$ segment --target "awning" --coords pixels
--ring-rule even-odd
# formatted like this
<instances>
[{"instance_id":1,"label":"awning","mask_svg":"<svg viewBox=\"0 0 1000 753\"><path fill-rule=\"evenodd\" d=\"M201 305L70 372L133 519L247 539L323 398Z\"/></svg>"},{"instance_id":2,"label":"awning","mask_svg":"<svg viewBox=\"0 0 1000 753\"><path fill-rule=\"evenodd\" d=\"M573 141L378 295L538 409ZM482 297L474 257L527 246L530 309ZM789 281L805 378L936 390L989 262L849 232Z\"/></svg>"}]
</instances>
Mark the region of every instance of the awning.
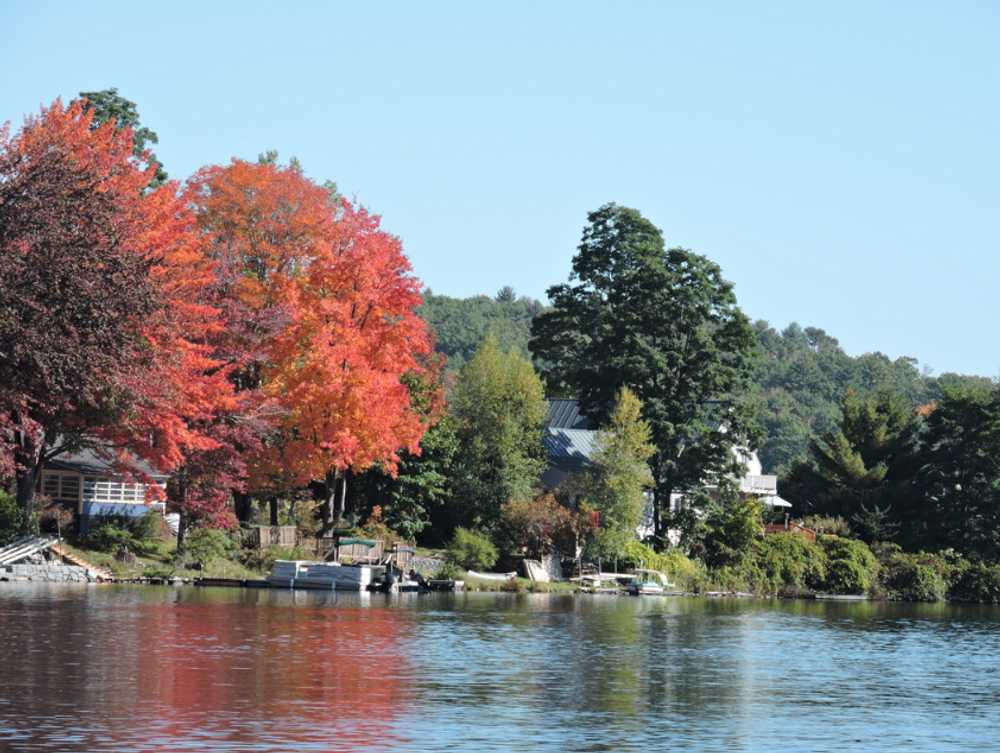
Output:
<instances>
[{"instance_id":1,"label":"awning","mask_svg":"<svg viewBox=\"0 0 1000 753\"><path fill-rule=\"evenodd\" d=\"M353 537L351 538L342 538L337 541L338 546L361 545L371 548L376 546L377 542L375 540Z\"/></svg>"},{"instance_id":2,"label":"awning","mask_svg":"<svg viewBox=\"0 0 1000 753\"><path fill-rule=\"evenodd\" d=\"M768 506L772 507L791 508L792 504L777 495L769 496L763 498L764 503Z\"/></svg>"}]
</instances>

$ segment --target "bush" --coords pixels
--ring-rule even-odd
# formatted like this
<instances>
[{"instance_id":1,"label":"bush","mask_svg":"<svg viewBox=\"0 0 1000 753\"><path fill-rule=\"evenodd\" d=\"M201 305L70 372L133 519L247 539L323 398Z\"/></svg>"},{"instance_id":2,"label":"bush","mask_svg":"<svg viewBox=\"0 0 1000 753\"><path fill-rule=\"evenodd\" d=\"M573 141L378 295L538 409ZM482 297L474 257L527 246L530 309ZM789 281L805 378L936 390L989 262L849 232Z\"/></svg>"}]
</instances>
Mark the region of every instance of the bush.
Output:
<instances>
[{"instance_id":1,"label":"bush","mask_svg":"<svg viewBox=\"0 0 1000 753\"><path fill-rule=\"evenodd\" d=\"M580 516L558 502L552 494L546 494L531 500L511 500L502 506L497 540L508 554L524 554L535 559L553 552L572 557L576 555L575 551L579 533L587 527L584 516Z\"/></svg>"},{"instance_id":2,"label":"bush","mask_svg":"<svg viewBox=\"0 0 1000 753\"><path fill-rule=\"evenodd\" d=\"M115 553L121 550L134 551L139 545L139 541L127 527L119 520L107 520L96 525L91 526L83 538L82 543L86 548L104 552Z\"/></svg>"},{"instance_id":3,"label":"bush","mask_svg":"<svg viewBox=\"0 0 1000 753\"><path fill-rule=\"evenodd\" d=\"M990 604L1000 604L1000 565L988 565L984 563L973 563L960 572L949 594L949 598L955 601Z\"/></svg>"},{"instance_id":4,"label":"bush","mask_svg":"<svg viewBox=\"0 0 1000 753\"><path fill-rule=\"evenodd\" d=\"M164 519L162 514L157 510L150 509L146 514L131 521L129 527L133 534L139 541L146 542L152 542L162 540L163 536Z\"/></svg>"},{"instance_id":5,"label":"bush","mask_svg":"<svg viewBox=\"0 0 1000 753\"><path fill-rule=\"evenodd\" d=\"M446 553L447 560L468 570L485 570L493 566L498 558L497 549L487 537L474 531L459 527L455 531L452 539L447 548Z\"/></svg>"},{"instance_id":6,"label":"bush","mask_svg":"<svg viewBox=\"0 0 1000 753\"><path fill-rule=\"evenodd\" d=\"M229 534L225 530L204 528L194 528L187 532L183 544L183 548L177 552L178 563L187 568L203 569L211 560L232 560L236 553L236 544Z\"/></svg>"},{"instance_id":7,"label":"bush","mask_svg":"<svg viewBox=\"0 0 1000 753\"><path fill-rule=\"evenodd\" d=\"M25 529L22 512L16 501L15 497L8 493L0 490L0 546L5 546L15 541L25 535Z\"/></svg>"},{"instance_id":8,"label":"bush","mask_svg":"<svg viewBox=\"0 0 1000 753\"><path fill-rule=\"evenodd\" d=\"M944 599L949 589L949 585L968 564L952 553L933 554L925 553L910 554L904 553L898 545L883 542L873 545L873 551L881 562L881 580L887 598L905 601L940 601Z\"/></svg>"},{"instance_id":9,"label":"bush","mask_svg":"<svg viewBox=\"0 0 1000 753\"><path fill-rule=\"evenodd\" d=\"M825 552L827 559L827 576L821 587L833 593L848 594L865 594L875 586L880 564L867 545L860 541L835 536L825 535L818 538L819 544Z\"/></svg>"},{"instance_id":10,"label":"bush","mask_svg":"<svg viewBox=\"0 0 1000 753\"><path fill-rule=\"evenodd\" d=\"M707 519L708 531L704 538L705 562L711 567L719 567L737 565L743 562L752 552L754 542L761 537L763 529L762 517L763 507L756 499L749 498L724 506L719 506L709 512Z\"/></svg>"},{"instance_id":11,"label":"bush","mask_svg":"<svg viewBox=\"0 0 1000 753\"><path fill-rule=\"evenodd\" d=\"M846 538L851 536L852 532L848 523L844 518L837 516L810 515L804 517L798 521L801 525L814 531L818 534L824 534L840 536Z\"/></svg>"},{"instance_id":12,"label":"bush","mask_svg":"<svg viewBox=\"0 0 1000 753\"><path fill-rule=\"evenodd\" d=\"M623 559L635 568L645 568L663 572L677 586L685 590L700 590L706 578L704 567L696 561L691 559L678 549L670 549L661 553L638 541L633 540L627 543L624 548Z\"/></svg>"},{"instance_id":13,"label":"bush","mask_svg":"<svg viewBox=\"0 0 1000 753\"><path fill-rule=\"evenodd\" d=\"M823 548L802 536L792 533L783 533L766 536L755 544L754 556L755 576L760 579L754 583L754 590L775 593L785 589L799 590L804 589L815 590L822 586L827 577L827 556Z\"/></svg>"},{"instance_id":14,"label":"bush","mask_svg":"<svg viewBox=\"0 0 1000 753\"><path fill-rule=\"evenodd\" d=\"M432 577L432 579L439 580L463 580L468 572L454 563L447 562L442 565Z\"/></svg>"},{"instance_id":15,"label":"bush","mask_svg":"<svg viewBox=\"0 0 1000 753\"><path fill-rule=\"evenodd\" d=\"M242 551L239 558L243 566L249 570L265 573L270 572L276 560L304 560L311 559L312 555L304 549L297 547L292 548L276 547L271 547L265 550L247 549Z\"/></svg>"},{"instance_id":16,"label":"bush","mask_svg":"<svg viewBox=\"0 0 1000 753\"><path fill-rule=\"evenodd\" d=\"M891 598L908 601L919 601L934 602L944 600L948 589L946 582L940 573L928 565L908 561L893 570L892 575L885 583L887 589Z\"/></svg>"}]
</instances>

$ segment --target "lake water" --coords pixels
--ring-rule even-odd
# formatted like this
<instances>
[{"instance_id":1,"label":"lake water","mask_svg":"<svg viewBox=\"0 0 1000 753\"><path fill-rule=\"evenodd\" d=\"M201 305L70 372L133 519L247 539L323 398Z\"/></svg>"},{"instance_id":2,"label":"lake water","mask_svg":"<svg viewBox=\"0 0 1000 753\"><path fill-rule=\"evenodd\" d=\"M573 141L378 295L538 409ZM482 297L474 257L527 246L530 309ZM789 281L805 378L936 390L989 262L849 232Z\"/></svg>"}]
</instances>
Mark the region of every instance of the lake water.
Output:
<instances>
[{"instance_id":1,"label":"lake water","mask_svg":"<svg viewBox=\"0 0 1000 753\"><path fill-rule=\"evenodd\" d=\"M1000 749L1000 609L972 607L584 596L458 594L384 596L363 594L182 588L8 584L0 586L0 751L944 751Z\"/></svg>"}]
</instances>

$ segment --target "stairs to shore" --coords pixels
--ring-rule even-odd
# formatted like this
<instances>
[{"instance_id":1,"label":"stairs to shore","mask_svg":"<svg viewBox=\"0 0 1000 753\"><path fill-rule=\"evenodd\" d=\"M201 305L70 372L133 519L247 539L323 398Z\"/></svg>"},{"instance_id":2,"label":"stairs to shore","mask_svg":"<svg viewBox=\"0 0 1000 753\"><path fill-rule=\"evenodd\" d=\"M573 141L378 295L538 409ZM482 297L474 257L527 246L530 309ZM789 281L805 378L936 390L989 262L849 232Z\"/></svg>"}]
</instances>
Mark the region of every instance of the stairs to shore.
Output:
<instances>
[{"instance_id":1,"label":"stairs to shore","mask_svg":"<svg viewBox=\"0 0 1000 753\"><path fill-rule=\"evenodd\" d=\"M69 564L79 566L93 572L99 580L107 581L114 580L115 576L111 571L96 565L86 560L80 556L70 551L60 543L58 542L51 545L51 551Z\"/></svg>"},{"instance_id":2,"label":"stairs to shore","mask_svg":"<svg viewBox=\"0 0 1000 753\"><path fill-rule=\"evenodd\" d=\"M12 564L50 548L57 542L54 538L38 536L26 536L7 546L0 549L0 565Z\"/></svg>"}]
</instances>

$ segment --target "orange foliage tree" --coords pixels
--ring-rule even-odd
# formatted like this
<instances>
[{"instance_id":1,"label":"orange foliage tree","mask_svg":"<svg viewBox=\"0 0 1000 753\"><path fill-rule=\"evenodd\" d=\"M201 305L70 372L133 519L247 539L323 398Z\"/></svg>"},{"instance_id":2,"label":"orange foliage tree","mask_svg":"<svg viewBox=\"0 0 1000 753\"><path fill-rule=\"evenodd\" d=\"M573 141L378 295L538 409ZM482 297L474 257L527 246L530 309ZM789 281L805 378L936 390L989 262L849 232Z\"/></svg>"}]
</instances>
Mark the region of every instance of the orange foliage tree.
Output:
<instances>
[{"instance_id":1,"label":"orange foliage tree","mask_svg":"<svg viewBox=\"0 0 1000 753\"><path fill-rule=\"evenodd\" d=\"M253 488L273 494L319 481L327 488L327 510L333 512L335 479L341 479L341 500L348 470L362 470L377 463L393 472L402 450L417 454L428 418L412 404L404 378L433 368L428 330L415 311L420 302L419 283L412 275L399 241L379 227L379 219L308 180L297 168L235 160L230 165L205 168L191 182L187 197L195 208L217 270L219 302L230 322L222 347L233 366L234 383L266 410L270 425L259 450L248 458Z\"/></svg>"}]
</instances>

